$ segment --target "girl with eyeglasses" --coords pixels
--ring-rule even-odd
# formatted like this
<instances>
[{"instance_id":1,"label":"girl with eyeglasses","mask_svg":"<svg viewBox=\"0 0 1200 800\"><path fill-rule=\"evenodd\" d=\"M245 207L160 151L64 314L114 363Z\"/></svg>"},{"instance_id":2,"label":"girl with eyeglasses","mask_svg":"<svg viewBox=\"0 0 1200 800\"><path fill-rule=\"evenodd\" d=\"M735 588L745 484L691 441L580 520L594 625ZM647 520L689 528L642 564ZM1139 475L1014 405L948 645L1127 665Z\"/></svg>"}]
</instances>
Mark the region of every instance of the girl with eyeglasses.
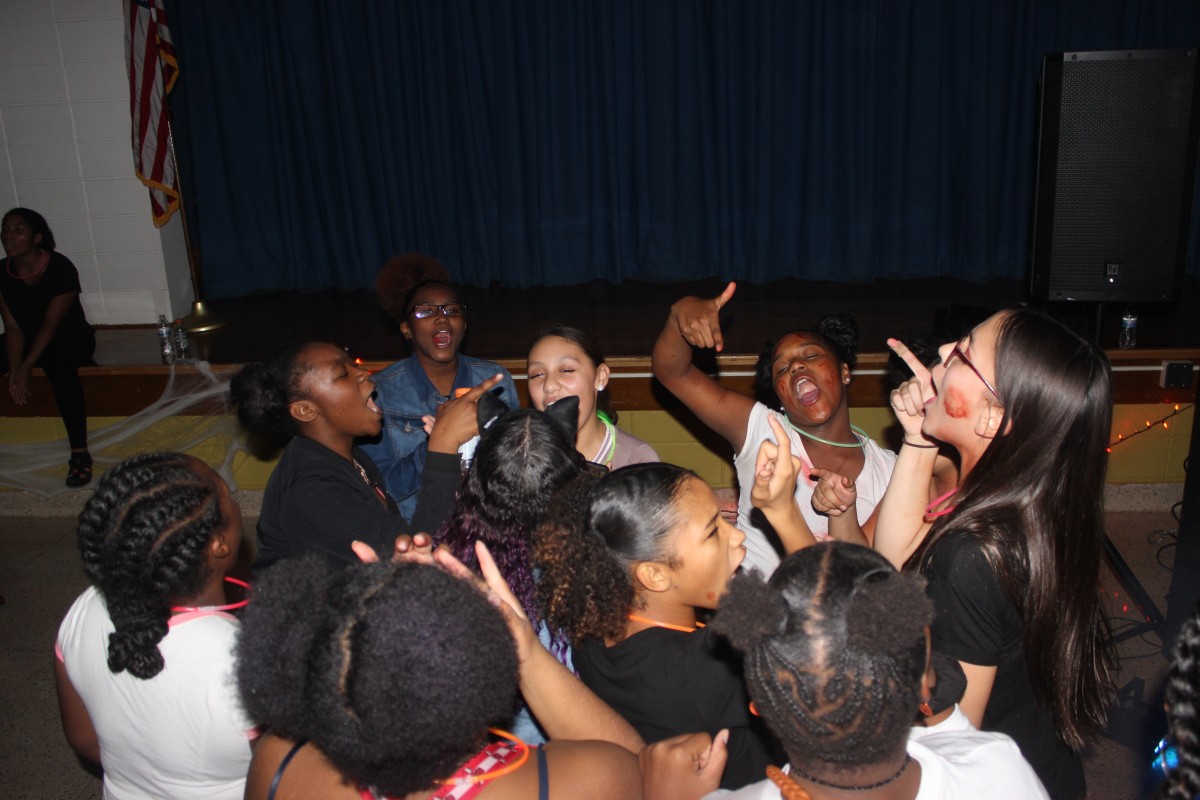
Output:
<instances>
[{"instance_id":1,"label":"girl with eyeglasses","mask_svg":"<svg viewBox=\"0 0 1200 800\"><path fill-rule=\"evenodd\" d=\"M942 363L929 371L897 340L888 341L916 375L892 394L891 402L904 429L904 439L891 483L880 505L874 546L895 565L923 574L938 615L931 629L933 649L960 660L969 682L960 706L976 728L1012 735L1054 798L1079 798L1086 794L1080 748L1105 726L1107 704L1113 690L1111 646L1097 588L1104 540L1102 503L1112 405L1111 370L1103 352L1040 311L1023 308L996 313L960 341L941 346ZM960 478L957 488L934 497L931 480L940 442L958 455Z\"/></svg>"},{"instance_id":2,"label":"girl with eyeglasses","mask_svg":"<svg viewBox=\"0 0 1200 800\"><path fill-rule=\"evenodd\" d=\"M467 306L461 302L445 267L435 258L419 253L409 253L390 260L377 276L376 289L381 306L390 315L411 347L412 354L374 375L378 403L383 415L383 428L380 440L362 445L378 466L390 494L395 498L404 517L415 514L422 473L428 455L429 427L445 406L455 402L457 395L496 375L500 375L500 396L510 409L520 405L510 374L496 362L469 356L460 352L467 330Z\"/></svg>"}]
</instances>

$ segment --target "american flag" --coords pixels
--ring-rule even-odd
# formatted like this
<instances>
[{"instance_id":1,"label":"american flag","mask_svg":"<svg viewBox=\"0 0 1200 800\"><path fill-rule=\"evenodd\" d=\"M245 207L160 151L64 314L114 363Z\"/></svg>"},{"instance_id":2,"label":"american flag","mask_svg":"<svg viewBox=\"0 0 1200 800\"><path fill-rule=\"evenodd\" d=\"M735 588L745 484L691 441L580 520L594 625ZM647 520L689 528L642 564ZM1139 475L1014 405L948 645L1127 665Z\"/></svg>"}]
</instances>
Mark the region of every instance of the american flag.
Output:
<instances>
[{"instance_id":1,"label":"american flag","mask_svg":"<svg viewBox=\"0 0 1200 800\"><path fill-rule=\"evenodd\" d=\"M170 142L169 115L165 100L178 76L178 69L162 0L124 0L126 57L130 80L130 100L134 165L137 177L149 188L154 223L156 227L164 226L179 206L179 195L174 158Z\"/></svg>"}]
</instances>

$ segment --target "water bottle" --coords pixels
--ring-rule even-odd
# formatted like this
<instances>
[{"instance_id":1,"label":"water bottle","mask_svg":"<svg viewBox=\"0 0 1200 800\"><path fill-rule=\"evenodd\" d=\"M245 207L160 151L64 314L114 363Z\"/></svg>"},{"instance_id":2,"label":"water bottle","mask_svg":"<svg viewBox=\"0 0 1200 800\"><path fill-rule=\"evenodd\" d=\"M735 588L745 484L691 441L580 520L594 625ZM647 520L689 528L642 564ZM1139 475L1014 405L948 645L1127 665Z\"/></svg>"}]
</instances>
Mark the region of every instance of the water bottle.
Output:
<instances>
[{"instance_id":1,"label":"water bottle","mask_svg":"<svg viewBox=\"0 0 1200 800\"><path fill-rule=\"evenodd\" d=\"M182 321L178 318L174 323L172 334L177 359L184 359L188 357L189 345L187 334L182 325Z\"/></svg>"},{"instance_id":2,"label":"water bottle","mask_svg":"<svg viewBox=\"0 0 1200 800\"><path fill-rule=\"evenodd\" d=\"M1118 344L1120 349L1132 349L1136 347L1137 341L1137 326L1138 318L1136 314L1132 313L1126 313L1122 318L1120 335Z\"/></svg>"},{"instance_id":3,"label":"water bottle","mask_svg":"<svg viewBox=\"0 0 1200 800\"><path fill-rule=\"evenodd\" d=\"M172 330L164 315L159 315L157 330L159 342L159 349L163 364L171 365L175 360L175 350L172 340Z\"/></svg>"}]
</instances>

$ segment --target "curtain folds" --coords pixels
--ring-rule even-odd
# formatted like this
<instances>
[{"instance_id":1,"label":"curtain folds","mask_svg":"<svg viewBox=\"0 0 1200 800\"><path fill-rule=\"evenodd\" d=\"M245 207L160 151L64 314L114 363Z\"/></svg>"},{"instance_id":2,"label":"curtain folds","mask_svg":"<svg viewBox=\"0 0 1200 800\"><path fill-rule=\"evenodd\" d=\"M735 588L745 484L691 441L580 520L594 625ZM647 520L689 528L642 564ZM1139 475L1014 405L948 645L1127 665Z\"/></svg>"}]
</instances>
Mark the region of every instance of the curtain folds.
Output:
<instances>
[{"instance_id":1,"label":"curtain folds","mask_svg":"<svg viewBox=\"0 0 1200 800\"><path fill-rule=\"evenodd\" d=\"M635 0L178 0L167 5L181 68L174 106L184 188L211 298L270 291L365 288L388 256L416 249L442 258L459 281L476 285L565 285L597 279L667 282L715 275L762 282L788 277L845 281L950 275L976 281L1025 275L1029 246L1037 125L1038 80L1043 54L1051 51L1197 45L1200 5L1190 1L1044 0L805 0L709 1Z\"/></svg>"}]
</instances>

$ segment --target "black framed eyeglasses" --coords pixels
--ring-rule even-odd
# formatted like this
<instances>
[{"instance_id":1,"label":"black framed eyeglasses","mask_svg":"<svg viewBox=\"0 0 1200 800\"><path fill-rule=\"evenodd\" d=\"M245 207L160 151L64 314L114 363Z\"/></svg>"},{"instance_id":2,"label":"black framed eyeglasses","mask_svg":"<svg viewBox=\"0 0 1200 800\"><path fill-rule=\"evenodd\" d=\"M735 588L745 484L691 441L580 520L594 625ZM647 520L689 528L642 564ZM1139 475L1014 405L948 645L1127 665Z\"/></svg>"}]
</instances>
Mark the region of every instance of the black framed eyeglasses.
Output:
<instances>
[{"instance_id":1,"label":"black framed eyeglasses","mask_svg":"<svg viewBox=\"0 0 1200 800\"><path fill-rule=\"evenodd\" d=\"M965 354L959 345L955 344L944 364L947 369L956 357L975 374L999 402L1000 400L999 394L995 388L982 374L978 369Z\"/></svg>"},{"instance_id":2,"label":"black framed eyeglasses","mask_svg":"<svg viewBox=\"0 0 1200 800\"><path fill-rule=\"evenodd\" d=\"M451 303L447 304L421 304L413 306L409 311L416 319L424 319L433 317L440 313L449 318L464 317L468 306L461 303Z\"/></svg>"}]
</instances>

